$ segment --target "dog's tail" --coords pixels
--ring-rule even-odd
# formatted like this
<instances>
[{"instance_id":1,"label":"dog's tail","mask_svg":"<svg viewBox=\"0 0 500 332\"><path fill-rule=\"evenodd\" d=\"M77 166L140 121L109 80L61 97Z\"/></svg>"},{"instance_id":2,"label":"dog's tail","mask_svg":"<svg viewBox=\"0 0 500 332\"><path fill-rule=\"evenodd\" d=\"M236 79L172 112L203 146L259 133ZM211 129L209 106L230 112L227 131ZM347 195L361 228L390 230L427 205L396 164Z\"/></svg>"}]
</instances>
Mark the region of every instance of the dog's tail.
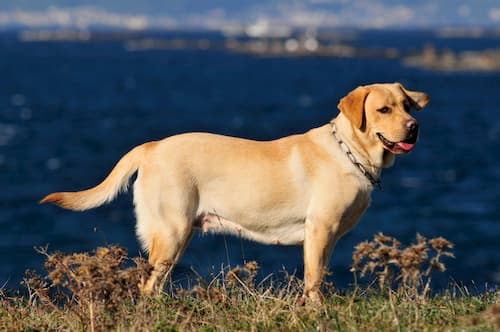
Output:
<instances>
[{"instance_id":1,"label":"dog's tail","mask_svg":"<svg viewBox=\"0 0 500 332\"><path fill-rule=\"evenodd\" d=\"M122 157L110 173L101 183L94 187L89 189L77 192L60 192L52 193L43 198L39 203L45 203L50 202L64 208L79 211L90 209L96 207L113 200L120 191L126 191L128 186L128 180L138 169L146 151L148 146L155 142L151 142L136 147Z\"/></svg>"}]
</instances>

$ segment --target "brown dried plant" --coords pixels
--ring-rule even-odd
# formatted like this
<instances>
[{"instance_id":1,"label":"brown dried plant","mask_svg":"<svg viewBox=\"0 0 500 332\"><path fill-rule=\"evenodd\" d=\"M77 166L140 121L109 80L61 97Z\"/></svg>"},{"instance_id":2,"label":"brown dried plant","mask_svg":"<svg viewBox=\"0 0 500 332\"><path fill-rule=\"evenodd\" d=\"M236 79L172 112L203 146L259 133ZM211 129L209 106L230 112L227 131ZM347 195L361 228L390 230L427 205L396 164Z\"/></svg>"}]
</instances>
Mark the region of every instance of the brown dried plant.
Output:
<instances>
[{"instance_id":1,"label":"brown dried plant","mask_svg":"<svg viewBox=\"0 0 500 332\"><path fill-rule=\"evenodd\" d=\"M92 331L96 329L107 329L114 326L107 326L113 323L115 316L124 303L136 301L140 295L139 284L142 278L147 278L152 268L143 258L128 259L126 249L116 246L98 247L93 253L75 253L66 255L61 253L48 254L47 248L37 248L37 251L46 257L45 268L49 276L43 277L28 270L24 282L31 294L30 298L39 300L51 305L57 310L59 304L63 303L79 317L82 325L88 327ZM128 266L131 260L136 266Z\"/></svg>"},{"instance_id":2,"label":"brown dried plant","mask_svg":"<svg viewBox=\"0 0 500 332\"><path fill-rule=\"evenodd\" d=\"M256 277L260 268L257 262L251 261L242 266L238 265L236 267L229 269L223 269L209 284L202 279L199 280L199 284L192 289L192 292L196 297L214 304L220 304L223 306L229 306L229 298L239 295L243 297L246 295L250 295L255 296L257 293L255 282Z\"/></svg>"},{"instance_id":3,"label":"brown dried plant","mask_svg":"<svg viewBox=\"0 0 500 332\"><path fill-rule=\"evenodd\" d=\"M236 287L241 286L247 289L251 290L255 289L255 278L259 270L259 266L257 262L253 261L247 263L243 266L239 266L239 265L232 269L227 272L226 276L226 280L229 287Z\"/></svg>"},{"instance_id":4,"label":"brown dried plant","mask_svg":"<svg viewBox=\"0 0 500 332\"><path fill-rule=\"evenodd\" d=\"M423 236L417 233L416 237L417 242L405 248L401 248L401 243L395 238L387 236L382 233L377 233L372 241L365 241L358 244L353 253L353 264L351 270L354 273L359 273L362 278L369 274L375 275L381 289L389 288L390 290L394 286L406 295L415 299L425 299L430 292L431 272L436 270L442 272L447 268L441 260L443 256L450 257L455 257L450 251L454 245L443 237L439 237L428 240Z\"/></svg>"},{"instance_id":5,"label":"brown dried plant","mask_svg":"<svg viewBox=\"0 0 500 332\"><path fill-rule=\"evenodd\" d=\"M500 303L495 303L491 305L482 313L482 319L486 321L491 323L498 330L500 330Z\"/></svg>"}]
</instances>

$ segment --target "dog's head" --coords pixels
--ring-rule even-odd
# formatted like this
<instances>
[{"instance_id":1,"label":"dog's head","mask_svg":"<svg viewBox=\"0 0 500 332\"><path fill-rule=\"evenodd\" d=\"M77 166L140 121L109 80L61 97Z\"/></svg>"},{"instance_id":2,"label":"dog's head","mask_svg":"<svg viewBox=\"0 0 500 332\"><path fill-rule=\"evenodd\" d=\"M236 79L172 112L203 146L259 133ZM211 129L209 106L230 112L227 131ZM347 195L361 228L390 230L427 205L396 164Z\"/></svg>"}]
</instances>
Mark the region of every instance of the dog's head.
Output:
<instances>
[{"instance_id":1,"label":"dog's head","mask_svg":"<svg viewBox=\"0 0 500 332\"><path fill-rule=\"evenodd\" d=\"M394 83L390 84L376 84L365 86L361 86L352 91L340 101L338 107L343 114L351 121L352 125L361 131L370 142L394 154L408 153L412 150L417 139L418 133L418 123L410 114L411 110L421 110L428 104L429 98L427 94L420 92L410 91L406 89L399 83Z\"/></svg>"}]
</instances>

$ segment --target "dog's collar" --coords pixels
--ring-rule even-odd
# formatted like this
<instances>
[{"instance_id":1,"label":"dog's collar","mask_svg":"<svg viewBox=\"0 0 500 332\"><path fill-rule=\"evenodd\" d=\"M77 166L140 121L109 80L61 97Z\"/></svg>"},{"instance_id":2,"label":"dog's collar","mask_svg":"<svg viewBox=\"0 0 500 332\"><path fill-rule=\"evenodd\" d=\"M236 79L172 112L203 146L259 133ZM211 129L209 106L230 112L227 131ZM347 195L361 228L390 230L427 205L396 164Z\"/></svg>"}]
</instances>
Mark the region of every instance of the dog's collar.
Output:
<instances>
[{"instance_id":1,"label":"dog's collar","mask_svg":"<svg viewBox=\"0 0 500 332\"><path fill-rule=\"evenodd\" d=\"M359 162L358 162L356 158L347 144L338 137L337 132L336 126L333 120L330 124L332 128L332 135L349 159L362 173L371 183L375 187L379 190L382 190L381 180L376 178Z\"/></svg>"}]
</instances>

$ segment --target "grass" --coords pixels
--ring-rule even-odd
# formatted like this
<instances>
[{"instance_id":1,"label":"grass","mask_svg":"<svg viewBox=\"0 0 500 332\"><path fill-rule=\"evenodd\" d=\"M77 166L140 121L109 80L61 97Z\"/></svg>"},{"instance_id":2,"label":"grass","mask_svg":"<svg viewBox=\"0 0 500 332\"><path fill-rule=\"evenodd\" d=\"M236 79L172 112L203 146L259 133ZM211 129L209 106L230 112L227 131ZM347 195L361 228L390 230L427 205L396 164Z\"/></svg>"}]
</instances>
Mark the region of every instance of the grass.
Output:
<instances>
[{"instance_id":1,"label":"grass","mask_svg":"<svg viewBox=\"0 0 500 332\"><path fill-rule=\"evenodd\" d=\"M164 294L150 298L140 297L137 285L151 270L144 260L128 258L125 249L113 246L96 249L94 253L64 255L59 253L49 254L45 248L38 249L46 258L46 277L30 271L22 285L27 289L24 295L0 290L0 331L103 331L107 330L130 331L318 331L358 331L362 330L415 331L430 330L443 331L496 331L500 329L500 290L492 288L481 294L473 294L465 287L456 286L436 295L430 292L430 272L446 268L440 259L450 255L452 244L441 238L428 240L418 235L416 243L405 248L393 238L378 233L371 242L366 241L357 246L353 256L353 271L356 276L372 277L373 283L366 287L356 286L341 293L329 284L324 285L324 299L322 303L310 303L302 298L302 281L292 275L274 281L269 278L257 283L258 264L254 262L222 271L212 280L198 280L196 286L187 289L171 283Z\"/></svg>"}]
</instances>

